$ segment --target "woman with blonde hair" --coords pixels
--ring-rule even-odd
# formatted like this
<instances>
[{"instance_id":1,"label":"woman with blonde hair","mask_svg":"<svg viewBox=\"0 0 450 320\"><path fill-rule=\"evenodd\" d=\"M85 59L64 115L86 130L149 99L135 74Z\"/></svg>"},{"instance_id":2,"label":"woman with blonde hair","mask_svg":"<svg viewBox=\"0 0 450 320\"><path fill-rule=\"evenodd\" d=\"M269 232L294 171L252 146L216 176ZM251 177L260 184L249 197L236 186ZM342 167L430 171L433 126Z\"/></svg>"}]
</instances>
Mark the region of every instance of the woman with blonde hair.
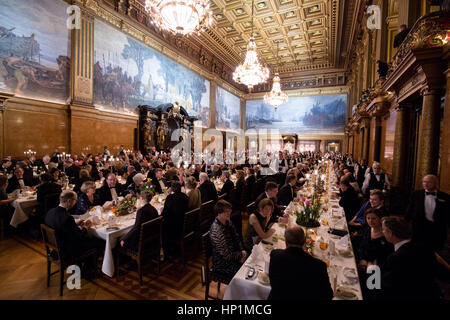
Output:
<instances>
[{"instance_id":1,"label":"woman with blonde hair","mask_svg":"<svg viewBox=\"0 0 450 320\"><path fill-rule=\"evenodd\" d=\"M185 184L186 194L187 194L189 199L188 202L188 210L192 210L198 208L200 208L201 204L201 195L200 191L197 187L198 183L195 179L195 178L191 176L186 180Z\"/></svg>"}]
</instances>

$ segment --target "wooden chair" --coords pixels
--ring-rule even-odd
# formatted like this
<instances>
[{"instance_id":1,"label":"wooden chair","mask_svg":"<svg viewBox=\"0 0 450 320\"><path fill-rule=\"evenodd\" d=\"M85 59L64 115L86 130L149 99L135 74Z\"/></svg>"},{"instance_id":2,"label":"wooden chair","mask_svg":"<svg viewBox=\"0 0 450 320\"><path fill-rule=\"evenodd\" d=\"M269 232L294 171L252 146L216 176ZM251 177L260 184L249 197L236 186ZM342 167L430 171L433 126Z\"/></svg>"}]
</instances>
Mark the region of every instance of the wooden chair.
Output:
<instances>
[{"instance_id":1,"label":"wooden chair","mask_svg":"<svg viewBox=\"0 0 450 320\"><path fill-rule=\"evenodd\" d=\"M152 262L158 265L158 274L160 274L160 262L161 240L162 222L164 217L158 217L141 225L140 238L138 245L137 251L119 246L116 255L116 269L117 267L116 276L118 281L120 277L120 255L122 254L128 256L137 262L140 286L143 286L142 271L142 264L145 258L150 257Z\"/></svg>"},{"instance_id":2,"label":"wooden chair","mask_svg":"<svg viewBox=\"0 0 450 320\"><path fill-rule=\"evenodd\" d=\"M215 272L214 272L210 266L210 261L212 257L212 246L209 235L209 231L202 235L202 245L205 259L203 268L205 280L205 300L208 300L210 298L217 300L219 300L218 296L220 292L220 287L221 283L229 284L231 280L228 276ZM209 296L209 287L212 280L218 283L217 292L217 297Z\"/></svg>"},{"instance_id":3,"label":"wooden chair","mask_svg":"<svg viewBox=\"0 0 450 320\"><path fill-rule=\"evenodd\" d=\"M251 202L251 203L247 205L246 210L249 215L255 211L256 209L255 205L255 201Z\"/></svg>"},{"instance_id":4,"label":"wooden chair","mask_svg":"<svg viewBox=\"0 0 450 320\"><path fill-rule=\"evenodd\" d=\"M47 261L47 287L51 286L50 285L50 277L55 274L59 272L60 274L60 296L64 295L63 294L64 278L65 269L70 265L78 263L87 259L88 258L92 258L96 268L97 258L97 253L95 249L92 249L85 252L80 256L68 261L62 258L61 252L60 245L57 239L55 231L51 228L43 224L40 225L42 235L46 249ZM59 270L52 273L51 270L51 262L59 266ZM97 271L95 268L95 272Z\"/></svg>"},{"instance_id":5,"label":"wooden chair","mask_svg":"<svg viewBox=\"0 0 450 320\"><path fill-rule=\"evenodd\" d=\"M200 208L198 208L190 211L184 214L184 218L183 229L181 236L180 243L180 249L181 259L183 262L183 266L186 267L185 246L188 241L190 241L195 238L195 233L196 227L198 223Z\"/></svg>"},{"instance_id":6,"label":"wooden chair","mask_svg":"<svg viewBox=\"0 0 450 320\"><path fill-rule=\"evenodd\" d=\"M225 193L223 194L219 196L218 195L218 200L226 200L227 199L227 195L229 194Z\"/></svg>"},{"instance_id":7,"label":"wooden chair","mask_svg":"<svg viewBox=\"0 0 450 320\"><path fill-rule=\"evenodd\" d=\"M197 232L198 238L201 238L201 235L208 231L211 225L214 220L214 214L213 210L214 206L214 202L215 201L211 200L210 201L203 203L200 208L198 223Z\"/></svg>"}]
</instances>

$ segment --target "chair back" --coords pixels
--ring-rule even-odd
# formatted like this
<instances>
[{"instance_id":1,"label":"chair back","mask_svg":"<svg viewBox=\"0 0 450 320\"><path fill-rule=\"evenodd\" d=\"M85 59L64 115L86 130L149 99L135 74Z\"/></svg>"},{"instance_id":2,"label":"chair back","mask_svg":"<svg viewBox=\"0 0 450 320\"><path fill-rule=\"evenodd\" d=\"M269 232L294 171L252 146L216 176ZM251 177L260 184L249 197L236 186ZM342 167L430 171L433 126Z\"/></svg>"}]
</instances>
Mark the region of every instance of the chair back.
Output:
<instances>
[{"instance_id":1,"label":"chair back","mask_svg":"<svg viewBox=\"0 0 450 320\"><path fill-rule=\"evenodd\" d=\"M57 240L56 234L55 230L43 224L40 225L42 235L46 249L47 255L48 258L53 250L57 254L59 258L61 257L60 252L60 246L58 241Z\"/></svg>"},{"instance_id":2,"label":"chair back","mask_svg":"<svg viewBox=\"0 0 450 320\"><path fill-rule=\"evenodd\" d=\"M196 208L184 214L184 220L182 236L182 240L185 239L189 238L193 236L198 223L200 208Z\"/></svg>"},{"instance_id":3,"label":"chair back","mask_svg":"<svg viewBox=\"0 0 450 320\"><path fill-rule=\"evenodd\" d=\"M227 195L229 194L225 193L221 195L218 197L218 200L226 200L227 199Z\"/></svg>"},{"instance_id":4,"label":"chair back","mask_svg":"<svg viewBox=\"0 0 450 320\"><path fill-rule=\"evenodd\" d=\"M249 214L253 213L256 209L255 205L255 201L251 202L251 203L247 205L246 209L248 214Z\"/></svg>"},{"instance_id":5,"label":"chair back","mask_svg":"<svg viewBox=\"0 0 450 320\"><path fill-rule=\"evenodd\" d=\"M145 256L154 255L158 255L159 258L161 246L161 237L162 225L163 217L161 216L156 218L142 224L141 227L140 238L138 246L138 254L141 258Z\"/></svg>"},{"instance_id":6,"label":"chair back","mask_svg":"<svg viewBox=\"0 0 450 320\"><path fill-rule=\"evenodd\" d=\"M238 189L234 188L230 191L229 200L229 202L232 204L233 208L233 210L235 210L239 209L240 203L240 195L237 194L237 190Z\"/></svg>"},{"instance_id":7,"label":"chair back","mask_svg":"<svg viewBox=\"0 0 450 320\"><path fill-rule=\"evenodd\" d=\"M59 204L60 193L53 193L46 195L44 199L44 215L51 209L57 207Z\"/></svg>"},{"instance_id":8,"label":"chair back","mask_svg":"<svg viewBox=\"0 0 450 320\"><path fill-rule=\"evenodd\" d=\"M209 270L210 271L209 261L212 256L212 246L210 238L210 234L209 231L205 233L204 233L201 238L202 238L202 247L204 255L204 263L205 271L207 271L206 273L207 275Z\"/></svg>"},{"instance_id":9,"label":"chair back","mask_svg":"<svg viewBox=\"0 0 450 320\"><path fill-rule=\"evenodd\" d=\"M213 210L214 206L214 202L215 201L211 200L210 201L203 203L200 208L198 225L199 229L199 234L203 234L204 232L208 231L211 225L214 220L214 212Z\"/></svg>"}]
</instances>

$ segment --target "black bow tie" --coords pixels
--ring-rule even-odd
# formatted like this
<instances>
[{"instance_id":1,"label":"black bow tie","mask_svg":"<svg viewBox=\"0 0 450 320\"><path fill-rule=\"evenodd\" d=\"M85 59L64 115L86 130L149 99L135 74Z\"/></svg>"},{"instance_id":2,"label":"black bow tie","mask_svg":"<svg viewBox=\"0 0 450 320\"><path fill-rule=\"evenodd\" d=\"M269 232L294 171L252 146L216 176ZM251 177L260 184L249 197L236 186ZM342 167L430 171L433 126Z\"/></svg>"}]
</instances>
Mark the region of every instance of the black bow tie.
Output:
<instances>
[{"instance_id":1,"label":"black bow tie","mask_svg":"<svg viewBox=\"0 0 450 320\"><path fill-rule=\"evenodd\" d=\"M430 195L437 196L437 192L429 192L425 191L426 196L427 195Z\"/></svg>"}]
</instances>

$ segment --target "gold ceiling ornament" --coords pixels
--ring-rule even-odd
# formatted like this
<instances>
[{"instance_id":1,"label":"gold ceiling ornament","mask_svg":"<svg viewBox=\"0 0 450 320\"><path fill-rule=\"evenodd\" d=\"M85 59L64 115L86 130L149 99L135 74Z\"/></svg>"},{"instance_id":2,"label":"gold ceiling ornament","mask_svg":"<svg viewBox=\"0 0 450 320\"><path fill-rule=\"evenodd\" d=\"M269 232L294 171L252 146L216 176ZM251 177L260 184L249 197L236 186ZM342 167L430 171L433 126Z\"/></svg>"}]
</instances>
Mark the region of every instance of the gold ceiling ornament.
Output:
<instances>
[{"instance_id":1,"label":"gold ceiling ornament","mask_svg":"<svg viewBox=\"0 0 450 320\"><path fill-rule=\"evenodd\" d=\"M288 102L288 96L285 92L281 91L280 78L278 72L276 72L274 77L273 79L273 83L272 90L264 95L264 101L268 104L270 104L274 106L275 112L281 104ZM277 60L278 58L278 42L277 44Z\"/></svg>"},{"instance_id":2,"label":"gold ceiling ornament","mask_svg":"<svg viewBox=\"0 0 450 320\"><path fill-rule=\"evenodd\" d=\"M212 25L213 19L209 0L145 0L145 8L152 20L152 24L156 25L159 29L163 29L175 34L187 35L195 32L199 32Z\"/></svg>"},{"instance_id":3,"label":"gold ceiling ornament","mask_svg":"<svg viewBox=\"0 0 450 320\"><path fill-rule=\"evenodd\" d=\"M256 45L255 40L253 34L253 25L254 5L254 1L252 0L252 17L251 24L252 26L251 37L250 37L244 62L242 65L238 65L233 75L233 80L238 83L246 85L250 90L256 85L262 83L266 82L270 74L269 69L263 66L259 63L257 54L256 49Z\"/></svg>"}]
</instances>

